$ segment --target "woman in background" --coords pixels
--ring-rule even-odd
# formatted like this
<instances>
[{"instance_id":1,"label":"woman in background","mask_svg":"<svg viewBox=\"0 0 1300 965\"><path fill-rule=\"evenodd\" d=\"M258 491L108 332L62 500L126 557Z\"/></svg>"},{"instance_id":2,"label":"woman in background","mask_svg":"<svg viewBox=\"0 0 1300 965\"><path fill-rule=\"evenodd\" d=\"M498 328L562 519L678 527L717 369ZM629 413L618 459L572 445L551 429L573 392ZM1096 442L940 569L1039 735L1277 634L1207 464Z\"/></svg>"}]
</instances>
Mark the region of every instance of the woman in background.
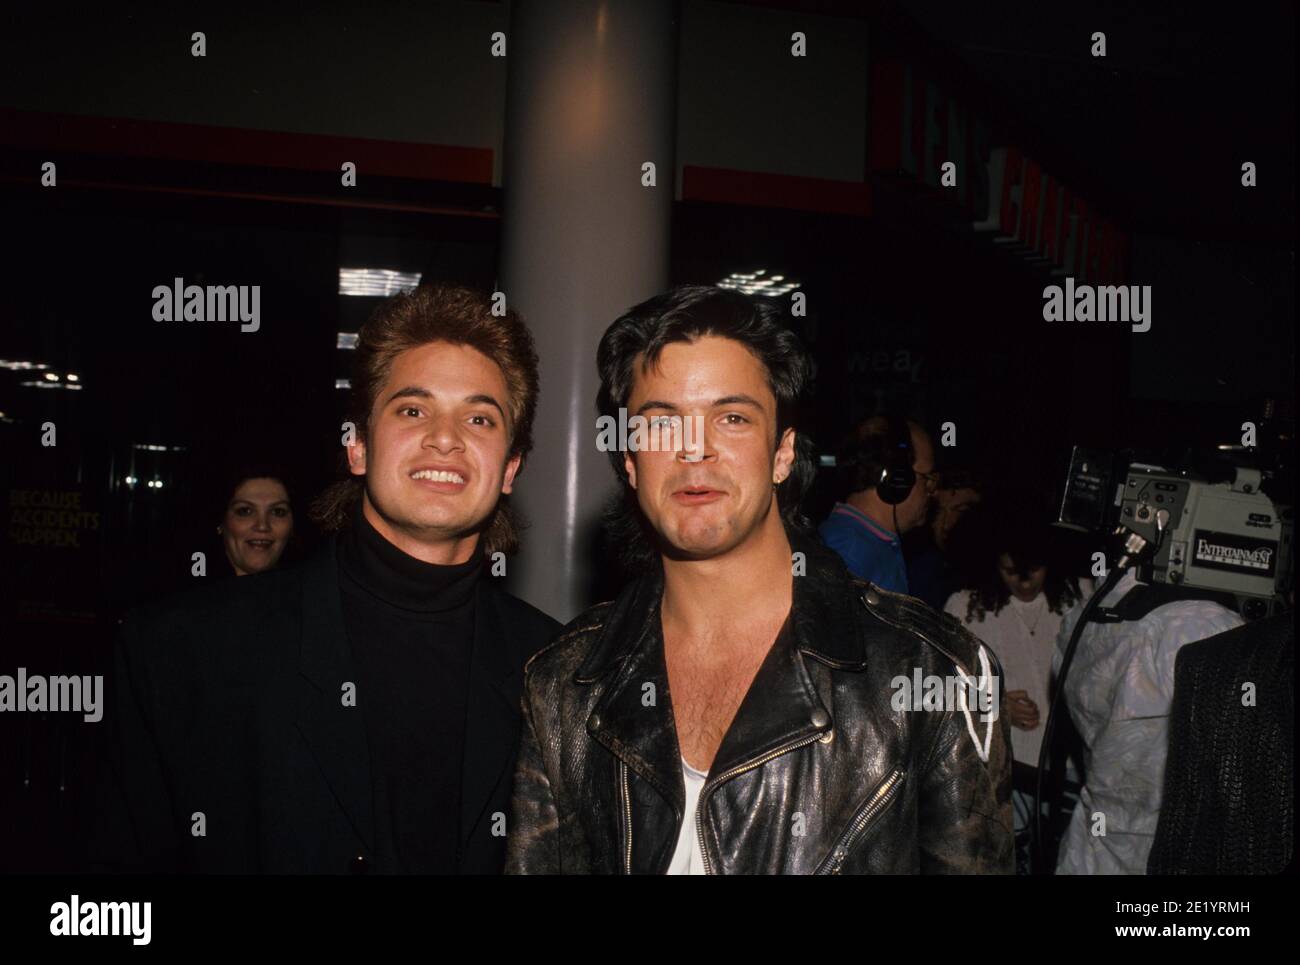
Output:
<instances>
[{"instance_id":1,"label":"woman in background","mask_svg":"<svg viewBox=\"0 0 1300 965\"><path fill-rule=\"evenodd\" d=\"M976 588L951 594L944 608L994 651L1002 664L1002 707L1011 725L1013 763L1013 798L1017 835L1028 828L1032 811L1033 785L1049 701L1049 686L1055 642L1062 617L1081 596L1079 584L1054 557L1051 531L1044 525L991 526Z\"/></svg>"},{"instance_id":2,"label":"woman in background","mask_svg":"<svg viewBox=\"0 0 1300 965\"><path fill-rule=\"evenodd\" d=\"M248 467L231 475L217 532L221 537L226 559L237 577L263 572L277 566L294 535L294 516L290 495L282 473L269 467Z\"/></svg>"}]
</instances>

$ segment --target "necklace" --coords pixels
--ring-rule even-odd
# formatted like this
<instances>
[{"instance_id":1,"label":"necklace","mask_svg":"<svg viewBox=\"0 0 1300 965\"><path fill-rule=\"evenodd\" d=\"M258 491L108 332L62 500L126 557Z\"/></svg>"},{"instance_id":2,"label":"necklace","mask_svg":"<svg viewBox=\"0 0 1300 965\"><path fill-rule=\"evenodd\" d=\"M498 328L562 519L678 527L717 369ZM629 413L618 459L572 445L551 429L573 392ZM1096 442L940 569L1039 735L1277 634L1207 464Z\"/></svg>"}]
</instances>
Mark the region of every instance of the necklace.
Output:
<instances>
[{"instance_id":1,"label":"necklace","mask_svg":"<svg viewBox=\"0 0 1300 965\"><path fill-rule=\"evenodd\" d=\"M1037 606L1038 601L1043 599L1040 594L1033 603L1025 604L1024 607L1016 606L1019 601L1013 598L1012 603L1012 607L1020 621L1031 637L1035 635L1037 625L1041 622L1044 612L1044 608ZM1027 622L1021 611L1022 609L1033 606L1038 612L1034 622L1032 625Z\"/></svg>"}]
</instances>

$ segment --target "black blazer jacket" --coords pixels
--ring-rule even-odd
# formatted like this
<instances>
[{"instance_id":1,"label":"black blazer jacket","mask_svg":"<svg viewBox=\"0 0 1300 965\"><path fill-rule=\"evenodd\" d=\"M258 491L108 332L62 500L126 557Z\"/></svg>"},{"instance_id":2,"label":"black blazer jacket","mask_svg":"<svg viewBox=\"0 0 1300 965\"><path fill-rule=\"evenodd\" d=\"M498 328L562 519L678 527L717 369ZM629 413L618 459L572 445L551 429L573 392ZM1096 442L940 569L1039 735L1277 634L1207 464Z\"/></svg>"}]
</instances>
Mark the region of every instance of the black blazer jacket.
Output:
<instances>
[{"instance_id":1,"label":"black blazer jacket","mask_svg":"<svg viewBox=\"0 0 1300 965\"><path fill-rule=\"evenodd\" d=\"M334 538L322 552L299 567L210 584L128 614L121 628L108 707L91 866L98 871L174 871L208 873L388 873L376 829L367 736L358 706L344 706L344 688L356 679L344 626ZM459 871L498 874L504 866L504 834L520 728L521 668L560 626L540 611L498 589L485 575L476 590L460 824Z\"/></svg>"}]
</instances>

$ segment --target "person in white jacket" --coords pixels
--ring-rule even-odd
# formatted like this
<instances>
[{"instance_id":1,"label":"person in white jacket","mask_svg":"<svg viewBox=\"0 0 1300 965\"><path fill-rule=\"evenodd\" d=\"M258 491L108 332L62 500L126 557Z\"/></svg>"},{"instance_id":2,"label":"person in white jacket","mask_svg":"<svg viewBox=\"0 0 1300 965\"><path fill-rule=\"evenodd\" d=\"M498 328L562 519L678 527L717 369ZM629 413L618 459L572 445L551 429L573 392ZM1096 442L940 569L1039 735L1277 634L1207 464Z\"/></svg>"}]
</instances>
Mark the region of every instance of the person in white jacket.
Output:
<instances>
[{"instance_id":1,"label":"person in white jacket","mask_svg":"<svg viewBox=\"0 0 1300 965\"><path fill-rule=\"evenodd\" d=\"M1049 689L1054 643L1063 615L1082 596L1078 582L1053 560L1051 533L1045 526L1014 526L997 529L977 587L952 594L943 608L992 649L1002 663L1004 708L1010 720L1013 757L1017 771L1036 767L1049 706ZM1027 829L1032 809L1032 794L1019 789L1012 792L1017 833ZM1030 787L1029 772L1018 782L1022 787Z\"/></svg>"},{"instance_id":2,"label":"person in white jacket","mask_svg":"<svg viewBox=\"0 0 1300 965\"><path fill-rule=\"evenodd\" d=\"M1145 874L1160 812L1177 653L1182 646L1243 625L1239 614L1209 600L1184 600L1157 607L1138 620L1106 623L1089 622L1083 632L1064 686L1066 706L1084 743L1086 779L1059 852L1056 874ZM1083 600L1060 622L1053 668L1055 674L1083 606ZM1113 607L1139 583L1130 569L1100 604Z\"/></svg>"}]
</instances>

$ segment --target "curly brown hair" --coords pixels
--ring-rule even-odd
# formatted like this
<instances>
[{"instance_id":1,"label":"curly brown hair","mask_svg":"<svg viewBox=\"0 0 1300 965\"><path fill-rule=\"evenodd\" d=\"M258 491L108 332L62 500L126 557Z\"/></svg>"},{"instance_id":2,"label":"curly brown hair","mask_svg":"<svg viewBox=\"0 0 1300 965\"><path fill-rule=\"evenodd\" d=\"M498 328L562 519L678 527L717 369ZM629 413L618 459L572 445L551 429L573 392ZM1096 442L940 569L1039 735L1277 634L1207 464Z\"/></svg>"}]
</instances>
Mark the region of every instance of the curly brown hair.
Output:
<instances>
[{"instance_id":1,"label":"curly brown hair","mask_svg":"<svg viewBox=\"0 0 1300 965\"><path fill-rule=\"evenodd\" d=\"M525 457L532 447L532 430L539 392L538 358L532 336L518 313L508 309L496 315L491 295L453 284L433 284L388 298L372 314L358 333L346 418L355 425L358 438L366 440L374 401L388 378L396 358L405 351L438 341L474 348L499 366L506 382L511 429L510 456ZM308 516L326 532L336 532L349 524L364 490L364 478L349 474L328 487L312 503ZM484 554L517 552L522 523L503 495L484 531ZM347 474L346 457L342 457L341 470Z\"/></svg>"}]
</instances>

